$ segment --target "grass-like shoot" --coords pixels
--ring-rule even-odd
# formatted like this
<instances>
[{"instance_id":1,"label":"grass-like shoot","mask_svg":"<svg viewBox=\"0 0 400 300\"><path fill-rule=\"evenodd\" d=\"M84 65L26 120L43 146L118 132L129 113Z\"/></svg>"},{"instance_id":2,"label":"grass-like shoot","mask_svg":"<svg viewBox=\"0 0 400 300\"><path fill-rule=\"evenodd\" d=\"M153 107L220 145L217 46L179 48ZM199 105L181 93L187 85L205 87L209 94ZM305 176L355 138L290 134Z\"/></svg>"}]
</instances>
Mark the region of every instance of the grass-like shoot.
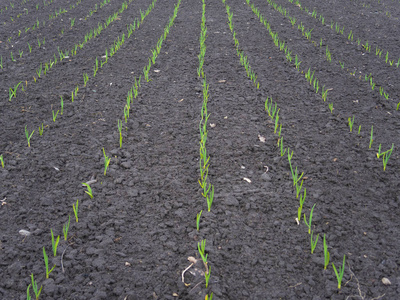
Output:
<instances>
[{"instance_id":1,"label":"grass-like shoot","mask_svg":"<svg viewBox=\"0 0 400 300\"><path fill-rule=\"evenodd\" d=\"M57 110L56 114L53 109L52 111L53 119L54 123L56 120L56 118L59 112L59 110Z\"/></svg>"},{"instance_id":2,"label":"grass-like shoot","mask_svg":"<svg viewBox=\"0 0 400 300\"><path fill-rule=\"evenodd\" d=\"M211 271L211 266L209 267L207 272L205 272L205 278L206 288L208 288L209 279L211 274L210 275Z\"/></svg>"},{"instance_id":3,"label":"grass-like shoot","mask_svg":"<svg viewBox=\"0 0 400 300\"><path fill-rule=\"evenodd\" d=\"M63 115L63 106L64 102L63 104L63 99L61 95L61 103L60 101L61 107L61 113L60 111L61 115Z\"/></svg>"},{"instance_id":4,"label":"grass-like shoot","mask_svg":"<svg viewBox=\"0 0 400 300\"><path fill-rule=\"evenodd\" d=\"M345 266L345 254L343 258L343 263L342 267L339 267L339 273L337 270L333 262L332 265L337 278L338 284L338 288L340 291L341 287L341 284L343 277Z\"/></svg>"},{"instance_id":5,"label":"grass-like shoot","mask_svg":"<svg viewBox=\"0 0 400 300\"><path fill-rule=\"evenodd\" d=\"M32 133L29 134L29 132L27 128L27 124L25 127L25 134L27 139L28 145L29 148L30 146L30 140L34 132L34 131L33 129Z\"/></svg>"},{"instance_id":6,"label":"grass-like shoot","mask_svg":"<svg viewBox=\"0 0 400 300\"><path fill-rule=\"evenodd\" d=\"M311 234L312 221L313 211L316 204L314 204L310 212L310 215L308 223L307 220L305 213L304 216L304 221L308 228L308 233Z\"/></svg>"},{"instance_id":7,"label":"grass-like shoot","mask_svg":"<svg viewBox=\"0 0 400 300\"><path fill-rule=\"evenodd\" d=\"M211 190L209 194L207 195L206 200L207 200L208 212L210 212L212 203L213 203L214 193L214 187L215 186L211 185Z\"/></svg>"},{"instance_id":8,"label":"grass-like shoot","mask_svg":"<svg viewBox=\"0 0 400 300\"><path fill-rule=\"evenodd\" d=\"M111 158L107 156L105 152L104 147L103 147L104 163L104 177L106 174L106 172L108 168Z\"/></svg>"},{"instance_id":9,"label":"grass-like shoot","mask_svg":"<svg viewBox=\"0 0 400 300\"><path fill-rule=\"evenodd\" d=\"M370 137L369 150L371 148L373 140L373 126L371 126L371 133Z\"/></svg>"},{"instance_id":10,"label":"grass-like shoot","mask_svg":"<svg viewBox=\"0 0 400 300\"><path fill-rule=\"evenodd\" d=\"M298 213L298 217L297 219L300 223L301 217L301 216L303 205L305 201L306 195L306 187L304 190L304 194L300 196L299 204Z\"/></svg>"},{"instance_id":11,"label":"grass-like shoot","mask_svg":"<svg viewBox=\"0 0 400 300\"><path fill-rule=\"evenodd\" d=\"M334 111L333 104L334 103L330 103L328 104L331 114L333 114L333 109Z\"/></svg>"},{"instance_id":12,"label":"grass-like shoot","mask_svg":"<svg viewBox=\"0 0 400 300\"><path fill-rule=\"evenodd\" d=\"M79 200L77 199L76 203L76 207L73 203L73 209L76 221L78 224L78 208Z\"/></svg>"},{"instance_id":13,"label":"grass-like shoot","mask_svg":"<svg viewBox=\"0 0 400 300\"><path fill-rule=\"evenodd\" d=\"M120 149L122 146L122 121L120 120L118 120L118 127L119 135L119 139Z\"/></svg>"},{"instance_id":14,"label":"grass-like shoot","mask_svg":"<svg viewBox=\"0 0 400 300\"><path fill-rule=\"evenodd\" d=\"M34 292L36 300L38 300L42 290L43 286L39 287L41 288L39 290L38 287L37 283L34 279L34 276L32 272L31 275L31 281L32 283L28 286L27 293L28 295L29 293L29 288L31 285ZM30 298L30 295L29 296Z\"/></svg>"},{"instance_id":15,"label":"grass-like shoot","mask_svg":"<svg viewBox=\"0 0 400 300\"><path fill-rule=\"evenodd\" d=\"M319 236L319 233L317 236L314 242L313 237L313 230L311 233L311 253L313 254L317 244Z\"/></svg>"},{"instance_id":16,"label":"grass-like shoot","mask_svg":"<svg viewBox=\"0 0 400 300\"><path fill-rule=\"evenodd\" d=\"M330 253L329 253L326 241L325 234L324 235L323 243L324 253L324 270L326 270L328 265L329 265L330 255Z\"/></svg>"},{"instance_id":17,"label":"grass-like shoot","mask_svg":"<svg viewBox=\"0 0 400 300\"><path fill-rule=\"evenodd\" d=\"M0 160L2 168L4 168L4 162L3 155L4 154L0 155Z\"/></svg>"},{"instance_id":18,"label":"grass-like shoot","mask_svg":"<svg viewBox=\"0 0 400 300\"><path fill-rule=\"evenodd\" d=\"M89 184L87 183L83 183L81 184L87 187L87 191L84 192L89 195L92 200L93 197L92 190Z\"/></svg>"},{"instance_id":19,"label":"grass-like shoot","mask_svg":"<svg viewBox=\"0 0 400 300\"><path fill-rule=\"evenodd\" d=\"M46 279L50 278L49 277L49 274L53 271L56 265L54 265L49 271L48 258L48 257L45 250L45 247L43 247L43 254L45 263L46 271Z\"/></svg>"},{"instance_id":20,"label":"grass-like shoot","mask_svg":"<svg viewBox=\"0 0 400 300\"><path fill-rule=\"evenodd\" d=\"M70 215L68 221L64 226L63 224L63 233L65 241L67 241L68 236L68 232L70 224Z\"/></svg>"},{"instance_id":21,"label":"grass-like shoot","mask_svg":"<svg viewBox=\"0 0 400 300\"><path fill-rule=\"evenodd\" d=\"M43 122L41 128L39 125L39 135L42 136L43 134L44 127L43 126Z\"/></svg>"},{"instance_id":22,"label":"grass-like shoot","mask_svg":"<svg viewBox=\"0 0 400 300\"><path fill-rule=\"evenodd\" d=\"M52 244L52 248L53 252L55 258L56 257L57 249L58 244L60 239L60 236L57 237L57 239L55 239L53 233L52 228L51 231Z\"/></svg>"},{"instance_id":23,"label":"grass-like shoot","mask_svg":"<svg viewBox=\"0 0 400 300\"><path fill-rule=\"evenodd\" d=\"M211 293L210 296L207 294L206 293L205 300L212 300L213 296L213 293Z\"/></svg>"},{"instance_id":24,"label":"grass-like shoot","mask_svg":"<svg viewBox=\"0 0 400 300\"><path fill-rule=\"evenodd\" d=\"M352 131L352 130L354 122L354 115L353 118L348 117L350 118L348 118L348 123L350 130L351 133Z\"/></svg>"},{"instance_id":25,"label":"grass-like shoot","mask_svg":"<svg viewBox=\"0 0 400 300\"><path fill-rule=\"evenodd\" d=\"M204 264L206 265L207 264L207 260L208 254L205 254L206 239L205 241L205 239L201 241L201 242L202 243L198 242L198 250L200 255L202 259Z\"/></svg>"},{"instance_id":26,"label":"grass-like shoot","mask_svg":"<svg viewBox=\"0 0 400 300\"><path fill-rule=\"evenodd\" d=\"M200 220L202 212L202 210L197 214L196 221L196 226L198 232L199 230Z\"/></svg>"}]
</instances>

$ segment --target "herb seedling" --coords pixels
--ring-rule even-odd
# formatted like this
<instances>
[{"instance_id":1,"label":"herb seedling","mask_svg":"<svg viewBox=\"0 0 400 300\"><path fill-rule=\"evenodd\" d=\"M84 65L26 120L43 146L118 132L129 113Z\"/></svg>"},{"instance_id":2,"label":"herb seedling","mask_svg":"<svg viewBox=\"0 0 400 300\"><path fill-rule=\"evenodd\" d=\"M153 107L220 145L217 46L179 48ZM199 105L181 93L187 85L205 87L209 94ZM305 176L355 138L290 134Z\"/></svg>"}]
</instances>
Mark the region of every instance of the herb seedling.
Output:
<instances>
[{"instance_id":1,"label":"herb seedling","mask_svg":"<svg viewBox=\"0 0 400 300\"><path fill-rule=\"evenodd\" d=\"M353 118L348 117L350 118L348 118L348 123L350 130L351 133L352 131L352 130L354 122L354 115Z\"/></svg>"},{"instance_id":2,"label":"herb seedling","mask_svg":"<svg viewBox=\"0 0 400 300\"><path fill-rule=\"evenodd\" d=\"M38 291L38 286L36 281L34 280L34 276L32 272L31 274L31 281L32 283L28 286L27 293L29 293L29 288L31 285L34 292L36 300L38 300L42 290L43 286L42 285Z\"/></svg>"},{"instance_id":3,"label":"herb seedling","mask_svg":"<svg viewBox=\"0 0 400 300\"><path fill-rule=\"evenodd\" d=\"M300 196L298 212L298 217L297 219L300 223L301 217L301 215L303 206L306 196L306 187L304 190L304 194Z\"/></svg>"},{"instance_id":4,"label":"herb seedling","mask_svg":"<svg viewBox=\"0 0 400 300\"><path fill-rule=\"evenodd\" d=\"M70 225L70 215L68 221L64 226L63 224L63 233L65 241L67 241L69 227ZM78 202L77 205L78 207Z\"/></svg>"},{"instance_id":5,"label":"herb seedling","mask_svg":"<svg viewBox=\"0 0 400 300\"><path fill-rule=\"evenodd\" d=\"M312 221L313 211L316 204L314 204L310 212L310 215L308 223L307 221L305 213L304 216L304 221L308 228L308 232L310 235L311 231L311 227Z\"/></svg>"},{"instance_id":6,"label":"herb seedling","mask_svg":"<svg viewBox=\"0 0 400 300\"><path fill-rule=\"evenodd\" d=\"M122 121L120 120L118 120L118 127L119 135L119 139L120 149L122 146Z\"/></svg>"},{"instance_id":7,"label":"herb seedling","mask_svg":"<svg viewBox=\"0 0 400 300\"><path fill-rule=\"evenodd\" d=\"M78 208L79 200L77 199L76 203L76 207L73 203L73 209L76 221L78 224Z\"/></svg>"},{"instance_id":8,"label":"herb seedling","mask_svg":"<svg viewBox=\"0 0 400 300\"><path fill-rule=\"evenodd\" d=\"M51 230L52 245L52 249L53 251L54 257L56 257L57 249L58 244L60 239L60 236L58 236L56 240L55 240L52 229Z\"/></svg>"},{"instance_id":9,"label":"herb seedling","mask_svg":"<svg viewBox=\"0 0 400 300\"><path fill-rule=\"evenodd\" d=\"M83 186L84 184L87 188L87 191L84 192L89 195L92 200L93 197L92 190L89 184L87 183L82 183Z\"/></svg>"},{"instance_id":10,"label":"herb seedling","mask_svg":"<svg viewBox=\"0 0 400 300\"><path fill-rule=\"evenodd\" d=\"M25 127L25 134L27 139L28 145L29 148L30 146L30 140L34 132L34 131L33 129L32 133L29 134L29 132L27 128L27 124Z\"/></svg>"},{"instance_id":11,"label":"herb seedling","mask_svg":"<svg viewBox=\"0 0 400 300\"><path fill-rule=\"evenodd\" d=\"M54 123L59 112L59 110L57 110L56 114L53 109L52 111L53 119Z\"/></svg>"},{"instance_id":12,"label":"herb seedling","mask_svg":"<svg viewBox=\"0 0 400 300\"><path fill-rule=\"evenodd\" d=\"M329 263L330 258L330 254L327 247L325 236L325 233L324 236L323 242L324 254L324 269L325 271Z\"/></svg>"},{"instance_id":13,"label":"herb seedling","mask_svg":"<svg viewBox=\"0 0 400 300\"><path fill-rule=\"evenodd\" d=\"M311 233L311 253L313 254L314 251L316 247L318 241L319 235L319 233L317 236L315 240L315 241L314 243L313 236L313 230Z\"/></svg>"},{"instance_id":14,"label":"herb seedling","mask_svg":"<svg viewBox=\"0 0 400 300\"><path fill-rule=\"evenodd\" d=\"M108 168L111 158L107 156L105 152L104 147L103 147L104 163L104 177L106 174L106 172Z\"/></svg>"},{"instance_id":15,"label":"herb seedling","mask_svg":"<svg viewBox=\"0 0 400 300\"><path fill-rule=\"evenodd\" d=\"M330 103L328 104L331 114L333 114L333 108L334 110L333 105L333 103Z\"/></svg>"},{"instance_id":16,"label":"herb seedling","mask_svg":"<svg viewBox=\"0 0 400 300\"><path fill-rule=\"evenodd\" d=\"M337 270L334 264L332 263L333 268L337 278L338 283L338 287L339 291L341 288L341 284L343 277L345 266L345 254L343 258L343 263L342 267L339 267L339 272L337 272Z\"/></svg>"},{"instance_id":17,"label":"herb seedling","mask_svg":"<svg viewBox=\"0 0 400 300\"><path fill-rule=\"evenodd\" d=\"M199 241L198 243L198 250L200 255L202 259L204 264L207 265L207 260L208 254L205 254L206 239L205 241L205 239L201 241L201 245Z\"/></svg>"},{"instance_id":18,"label":"herb seedling","mask_svg":"<svg viewBox=\"0 0 400 300\"><path fill-rule=\"evenodd\" d=\"M210 277L211 273L210 275L211 269L211 265L208 269L208 270L205 274L205 278L206 288L208 288L208 285Z\"/></svg>"},{"instance_id":19,"label":"herb seedling","mask_svg":"<svg viewBox=\"0 0 400 300\"><path fill-rule=\"evenodd\" d=\"M50 278L49 277L49 274L52 272L56 265L54 265L49 271L48 258L48 257L45 250L45 247L43 247L43 254L45 263L46 271L46 279Z\"/></svg>"},{"instance_id":20,"label":"herb seedling","mask_svg":"<svg viewBox=\"0 0 400 300\"><path fill-rule=\"evenodd\" d=\"M373 126L371 126L371 133L370 137L369 150L371 148L373 140Z\"/></svg>"},{"instance_id":21,"label":"herb seedling","mask_svg":"<svg viewBox=\"0 0 400 300\"><path fill-rule=\"evenodd\" d=\"M196 225L197 231L199 231L200 219L202 213L202 209L197 215L196 220Z\"/></svg>"}]
</instances>

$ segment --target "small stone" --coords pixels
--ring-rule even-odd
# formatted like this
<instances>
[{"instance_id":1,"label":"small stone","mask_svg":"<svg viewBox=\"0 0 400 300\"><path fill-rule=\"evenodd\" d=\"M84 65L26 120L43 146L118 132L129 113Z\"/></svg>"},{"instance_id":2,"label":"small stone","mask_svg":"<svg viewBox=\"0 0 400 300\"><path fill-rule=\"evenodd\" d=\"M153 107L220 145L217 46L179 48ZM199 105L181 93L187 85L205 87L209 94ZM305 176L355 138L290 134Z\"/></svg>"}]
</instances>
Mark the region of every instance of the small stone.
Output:
<instances>
[{"instance_id":1,"label":"small stone","mask_svg":"<svg viewBox=\"0 0 400 300\"><path fill-rule=\"evenodd\" d=\"M391 283L389 279L384 277L383 279L382 277L382 283L385 285L391 285Z\"/></svg>"},{"instance_id":2,"label":"small stone","mask_svg":"<svg viewBox=\"0 0 400 300\"><path fill-rule=\"evenodd\" d=\"M30 231L24 230L23 229L19 231L19 234L24 236L28 236L32 233L28 232Z\"/></svg>"}]
</instances>

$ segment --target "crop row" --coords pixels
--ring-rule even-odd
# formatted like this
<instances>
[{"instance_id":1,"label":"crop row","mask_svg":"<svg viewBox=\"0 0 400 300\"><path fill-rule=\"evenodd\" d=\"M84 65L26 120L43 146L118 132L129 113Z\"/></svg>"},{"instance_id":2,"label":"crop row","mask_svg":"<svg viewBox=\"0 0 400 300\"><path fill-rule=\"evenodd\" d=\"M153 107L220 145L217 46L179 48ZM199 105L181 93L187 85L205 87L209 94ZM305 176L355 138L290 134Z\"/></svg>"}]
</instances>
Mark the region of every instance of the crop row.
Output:
<instances>
[{"instance_id":1,"label":"crop row","mask_svg":"<svg viewBox=\"0 0 400 300\"><path fill-rule=\"evenodd\" d=\"M158 55L161 51L161 46L166 39L177 15L179 10L180 0L178 0L173 13L164 29L163 33L157 43L156 47L152 50L153 56L149 60L153 65ZM31 283L27 289L27 300L31 299L30 291L32 290L36 299L39 299L43 287L39 287L35 279L33 274L31 274ZM124 108L124 115L126 111L126 108L130 109L130 105L133 104L133 99L132 95L137 95L137 90L140 86L140 75L139 80L139 84L135 77L135 82L128 94L127 103ZM136 30L151 11L154 7L157 0L153 0L153 1L145 12L141 12L141 19L136 18L134 23L137 24ZM45 273L47 279L49 275L57 265L49 266L49 259L47 255L45 247L43 247L43 256L45 264ZM52 252L56 258L57 254L57 248L60 241L60 236L55 237L51 228ZM93 192L90 185L97 180L91 180L82 184L82 186L86 187L85 193L91 198L93 198ZM79 199L72 205L76 223L79 223ZM110 164L111 158L107 156L104 148L103 147L104 163L104 176L106 176L107 170ZM63 229L64 240L68 241L68 231L70 227L70 215L68 221L64 224ZM129 37L135 29L132 23L127 29ZM148 76L149 68L145 67L143 72L148 74L147 75L143 74L149 80ZM63 269L62 258L68 246L68 244L61 256L61 266ZM20 233L27 236L29 233L22 231ZM114 43L117 48L114 53L119 49L118 43ZM3 164L3 155L0 159ZM122 147L122 138L120 141ZM116 39L121 41L123 39ZM120 120L119 123L123 124Z\"/></svg>"},{"instance_id":2,"label":"crop row","mask_svg":"<svg viewBox=\"0 0 400 300\"><path fill-rule=\"evenodd\" d=\"M297 166L293 167L293 158L294 152L289 150L291 148L283 146L283 133L281 136L282 124L279 123L279 116L278 114L280 110L276 103L274 103L272 99L267 98L265 102L264 108L274 125L274 134L276 134L278 138L278 149L282 158L287 153L288 162L292 179L294 192L299 203L296 220L299 226L304 220L304 223L310 236L310 250L313 254L319 239L319 233L315 238L312 228L312 218L316 204L313 205L310 211L308 218L305 213L303 215L303 209L306 198L306 187L303 185L304 181L304 172L300 172ZM290 52L277 37L277 33L273 32L265 17L260 14L257 8L252 3L251 7L254 13L257 15L261 22L267 29L273 39L275 45L280 48L281 51L285 51L286 56ZM340 290L342 286L342 281L345 269L345 256L344 254L341 266L337 268L334 263L331 263L333 269L335 273L338 284L338 289ZM230 7L226 4L227 0L222 0L226 7L228 18L228 23L232 33L236 46L239 45L233 27L233 13L230 12ZM326 234L324 234L323 242L324 268L326 270L330 263L330 256L326 239ZM392 148L384 152L381 151L381 145L376 156L384 159L384 169L393 150L393 144ZM309 83L313 82L312 76L308 71L308 79ZM249 68L251 64L247 63L244 68ZM246 0L247 4L250 5L250 0ZM247 76L250 77L247 71L246 69Z\"/></svg>"},{"instance_id":3,"label":"crop row","mask_svg":"<svg viewBox=\"0 0 400 300\"><path fill-rule=\"evenodd\" d=\"M45 45L46 37L36 37L35 41L26 42L27 48L19 48L17 52L13 54L12 50L8 55L9 59L0 55L0 68L2 69L6 66L5 63L11 64L16 62L21 59L25 51L24 59L28 55L35 52L35 50L41 50ZM99 3L95 4L93 9L89 11L87 15L84 19L85 21L100 9L101 9L112 0L101 0ZM28 31L32 31L39 28L43 28L45 25L45 20L40 27L40 21L36 19L36 22L29 27L25 27L23 32L27 33ZM78 17L73 17L75 18L71 18L70 25L70 30L76 25L75 22ZM62 37L66 29L64 26L60 31L59 36ZM17 37L10 36L7 40L8 44ZM22 31L18 30L18 37L20 37ZM15 48L11 43L8 47Z\"/></svg>"},{"instance_id":4,"label":"crop row","mask_svg":"<svg viewBox=\"0 0 400 300\"><path fill-rule=\"evenodd\" d=\"M246 0L247 3L251 8L253 12L259 19L261 23L265 26L273 40L275 46L279 48L280 51L283 51L288 62L293 63L297 69L303 73L307 81L317 94L321 90L321 97L325 102L327 99L327 93L332 89L326 88L324 84L320 90L320 82L318 78L314 76L315 70L313 71L309 68L306 70L301 70L299 66L301 62L296 53L295 56L294 63L293 60L293 56L292 52L285 43L285 42L280 39L277 32L274 32L271 28L271 26L267 20L260 12L258 8L253 5L255 4L250 4L250 0ZM377 156L377 158L382 158L383 168L386 171L386 166L389 159L394 148L393 144L390 149L382 152L386 154L382 155L380 149ZM354 124L354 116L348 118L347 121L350 133L353 131ZM372 124L371 129L369 148L371 148L372 143L374 139L373 134L373 126ZM331 112L333 111L333 103L329 103L328 106ZM361 125L359 125L358 130L358 135L360 135L361 129ZM379 144L379 149L381 148L381 144Z\"/></svg>"}]
</instances>

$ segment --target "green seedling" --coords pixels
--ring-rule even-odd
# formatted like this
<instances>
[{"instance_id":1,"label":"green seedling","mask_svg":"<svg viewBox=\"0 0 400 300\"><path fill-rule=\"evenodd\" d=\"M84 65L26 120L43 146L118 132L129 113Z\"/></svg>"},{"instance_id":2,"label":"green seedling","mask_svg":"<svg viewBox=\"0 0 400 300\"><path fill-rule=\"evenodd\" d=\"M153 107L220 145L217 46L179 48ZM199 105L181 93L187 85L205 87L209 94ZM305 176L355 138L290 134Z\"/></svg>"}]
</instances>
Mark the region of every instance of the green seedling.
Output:
<instances>
[{"instance_id":1,"label":"green seedling","mask_svg":"<svg viewBox=\"0 0 400 300\"><path fill-rule=\"evenodd\" d=\"M55 258L56 257L57 249L58 244L60 239L60 236L57 237L57 239L55 239L53 233L52 228L51 231L52 244L52 248L53 252Z\"/></svg>"},{"instance_id":2,"label":"green seedling","mask_svg":"<svg viewBox=\"0 0 400 300\"><path fill-rule=\"evenodd\" d=\"M361 127L361 125L359 125L358 131L358 135L360 135Z\"/></svg>"},{"instance_id":3,"label":"green seedling","mask_svg":"<svg viewBox=\"0 0 400 300\"><path fill-rule=\"evenodd\" d=\"M214 191L214 187L215 186L211 185L211 192L207 195L206 200L207 200L208 212L210 212L212 203L213 203Z\"/></svg>"},{"instance_id":4,"label":"green seedling","mask_svg":"<svg viewBox=\"0 0 400 300\"><path fill-rule=\"evenodd\" d=\"M396 109L398 112L400 105L400 101L397 105Z\"/></svg>"},{"instance_id":5,"label":"green seedling","mask_svg":"<svg viewBox=\"0 0 400 300\"><path fill-rule=\"evenodd\" d=\"M339 273L337 270L334 264L332 263L333 268L336 275L336 276L338 283L338 287L339 291L341 288L341 284L343 277L345 266L345 256L344 254L343 263L342 267L339 267Z\"/></svg>"},{"instance_id":6,"label":"green seedling","mask_svg":"<svg viewBox=\"0 0 400 300\"><path fill-rule=\"evenodd\" d=\"M371 126L371 133L370 137L369 150L371 148L373 140L373 126Z\"/></svg>"},{"instance_id":7,"label":"green seedling","mask_svg":"<svg viewBox=\"0 0 400 300\"><path fill-rule=\"evenodd\" d=\"M48 258L48 257L45 250L45 247L43 247L43 254L45 263L46 271L46 279L50 278L49 277L49 274L53 271L56 265L54 265L49 271Z\"/></svg>"},{"instance_id":8,"label":"green seedling","mask_svg":"<svg viewBox=\"0 0 400 300\"><path fill-rule=\"evenodd\" d=\"M197 214L196 221L196 226L198 232L199 230L200 220L202 212L202 210Z\"/></svg>"},{"instance_id":9,"label":"green seedling","mask_svg":"<svg viewBox=\"0 0 400 300\"><path fill-rule=\"evenodd\" d=\"M285 154L287 149L285 148L283 148L283 137L281 137L280 140L280 151L281 157Z\"/></svg>"},{"instance_id":10,"label":"green seedling","mask_svg":"<svg viewBox=\"0 0 400 300\"><path fill-rule=\"evenodd\" d=\"M103 147L104 163L104 177L106 174L106 172L108 168L111 158L107 156L105 152L104 147Z\"/></svg>"},{"instance_id":11,"label":"green seedling","mask_svg":"<svg viewBox=\"0 0 400 300\"><path fill-rule=\"evenodd\" d=\"M0 155L0 160L2 168L4 168L4 162L3 155L4 154Z\"/></svg>"},{"instance_id":12,"label":"green seedling","mask_svg":"<svg viewBox=\"0 0 400 300\"><path fill-rule=\"evenodd\" d=\"M296 181L296 186L295 184L296 190L296 197L297 199L301 191L303 183L303 180L301 180L301 184L299 185Z\"/></svg>"},{"instance_id":13,"label":"green seedling","mask_svg":"<svg viewBox=\"0 0 400 300\"><path fill-rule=\"evenodd\" d=\"M299 223L301 219L301 216L303 205L305 201L306 195L306 187L304 190L304 194L300 196L299 204L298 213L298 217L297 219Z\"/></svg>"},{"instance_id":14,"label":"green seedling","mask_svg":"<svg viewBox=\"0 0 400 300\"><path fill-rule=\"evenodd\" d=\"M205 300L212 300L213 297L213 293L211 293L209 297L208 293L205 297Z\"/></svg>"},{"instance_id":15,"label":"green seedling","mask_svg":"<svg viewBox=\"0 0 400 300\"><path fill-rule=\"evenodd\" d=\"M333 109L334 111L333 104L334 103L330 103L328 104L331 114L333 114Z\"/></svg>"},{"instance_id":16,"label":"green seedling","mask_svg":"<svg viewBox=\"0 0 400 300\"><path fill-rule=\"evenodd\" d=\"M378 154L377 153L378 158L381 156L383 156L383 163L384 171L386 170L386 166L389 159L391 155L394 148L394 144L393 143L391 149L388 150L382 153ZM379 151L380 153L381 144L379 147Z\"/></svg>"},{"instance_id":17,"label":"green seedling","mask_svg":"<svg viewBox=\"0 0 400 300\"><path fill-rule=\"evenodd\" d=\"M78 208L79 200L77 199L76 203L76 207L73 203L73 209L76 221L78 224Z\"/></svg>"},{"instance_id":18,"label":"green seedling","mask_svg":"<svg viewBox=\"0 0 400 300\"><path fill-rule=\"evenodd\" d=\"M70 215L68 221L64 226L63 224L63 233L65 241L67 241L69 227L70 225Z\"/></svg>"},{"instance_id":19,"label":"green seedling","mask_svg":"<svg viewBox=\"0 0 400 300\"><path fill-rule=\"evenodd\" d=\"M279 111L279 109L277 113L276 112L275 124L274 133L276 133L278 127L279 115L278 116Z\"/></svg>"},{"instance_id":20,"label":"green seedling","mask_svg":"<svg viewBox=\"0 0 400 300\"><path fill-rule=\"evenodd\" d=\"M33 129L32 133L29 134L29 132L27 128L27 124L25 127L25 134L27 139L28 145L29 148L30 146L30 140L34 132L34 131Z\"/></svg>"},{"instance_id":21,"label":"green seedling","mask_svg":"<svg viewBox=\"0 0 400 300\"><path fill-rule=\"evenodd\" d=\"M324 270L326 270L329 263L330 257L330 253L329 253L325 237L325 233L324 236L323 242L324 254Z\"/></svg>"},{"instance_id":22,"label":"green seedling","mask_svg":"<svg viewBox=\"0 0 400 300\"><path fill-rule=\"evenodd\" d=\"M205 274L205 278L206 288L208 288L208 285L211 273L211 266L210 266Z\"/></svg>"},{"instance_id":23,"label":"green seedling","mask_svg":"<svg viewBox=\"0 0 400 300\"><path fill-rule=\"evenodd\" d=\"M313 211L316 204L314 204L310 212L310 215L308 223L307 220L305 213L304 216L304 221L308 228L308 233L310 234L311 232Z\"/></svg>"},{"instance_id":24,"label":"green seedling","mask_svg":"<svg viewBox=\"0 0 400 300\"><path fill-rule=\"evenodd\" d=\"M124 114L125 122L126 124L129 117L129 109L127 105L125 105L124 110Z\"/></svg>"},{"instance_id":25,"label":"green seedling","mask_svg":"<svg viewBox=\"0 0 400 300\"><path fill-rule=\"evenodd\" d=\"M54 123L56 120L56 118L59 112L59 110L57 110L56 114L53 109L52 111L53 119Z\"/></svg>"},{"instance_id":26,"label":"green seedling","mask_svg":"<svg viewBox=\"0 0 400 300\"><path fill-rule=\"evenodd\" d=\"M29 292L31 285L30 283L27 289L27 300L31 300L32 299L30 295L30 290Z\"/></svg>"},{"instance_id":27,"label":"green seedling","mask_svg":"<svg viewBox=\"0 0 400 300\"><path fill-rule=\"evenodd\" d=\"M92 200L93 197L92 190L89 184L87 183L83 183L81 184L87 187L87 191L84 192L89 195Z\"/></svg>"},{"instance_id":28,"label":"green seedling","mask_svg":"<svg viewBox=\"0 0 400 300\"><path fill-rule=\"evenodd\" d=\"M352 131L352 130L354 122L354 115L353 118L348 117L350 118L348 118L348 123L350 130L351 133Z\"/></svg>"},{"instance_id":29,"label":"green seedling","mask_svg":"<svg viewBox=\"0 0 400 300\"><path fill-rule=\"evenodd\" d=\"M27 293L28 295L29 293L29 288L31 285L34 292L36 300L38 300L42 290L43 286L42 285L38 291L38 286L36 281L34 280L34 276L32 272L31 277L31 281L32 283L28 286ZM29 296L30 298L30 295Z\"/></svg>"},{"instance_id":30,"label":"green seedling","mask_svg":"<svg viewBox=\"0 0 400 300\"><path fill-rule=\"evenodd\" d=\"M10 102L13 96L15 99L16 95L16 94L18 87L22 82L21 80L17 85L14 86L14 88L12 88L10 86L9 91L9 100Z\"/></svg>"},{"instance_id":31,"label":"green seedling","mask_svg":"<svg viewBox=\"0 0 400 300\"><path fill-rule=\"evenodd\" d=\"M74 93L72 90L71 95L71 102L74 102Z\"/></svg>"},{"instance_id":32,"label":"green seedling","mask_svg":"<svg viewBox=\"0 0 400 300\"><path fill-rule=\"evenodd\" d=\"M120 149L122 146L122 121L120 120L118 120L118 127L119 135L119 139Z\"/></svg>"},{"instance_id":33,"label":"green seedling","mask_svg":"<svg viewBox=\"0 0 400 300\"><path fill-rule=\"evenodd\" d=\"M201 242L202 243L198 242L198 250L201 257L203 261L204 265L207 265L207 260L208 254L205 254L206 239L205 241L205 239L201 241Z\"/></svg>"},{"instance_id":34,"label":"green seedling","mask_svg":"<svg viewBox=\"0 0 400 300\"><path fill-rule=\"evenodd\" d=\"M319 235L319 233L317 236L314 242L313 237L313 230L311 233L311 253L313 254L314 251L316 247L318 241Z\"/></svg>"}]
</instances>

